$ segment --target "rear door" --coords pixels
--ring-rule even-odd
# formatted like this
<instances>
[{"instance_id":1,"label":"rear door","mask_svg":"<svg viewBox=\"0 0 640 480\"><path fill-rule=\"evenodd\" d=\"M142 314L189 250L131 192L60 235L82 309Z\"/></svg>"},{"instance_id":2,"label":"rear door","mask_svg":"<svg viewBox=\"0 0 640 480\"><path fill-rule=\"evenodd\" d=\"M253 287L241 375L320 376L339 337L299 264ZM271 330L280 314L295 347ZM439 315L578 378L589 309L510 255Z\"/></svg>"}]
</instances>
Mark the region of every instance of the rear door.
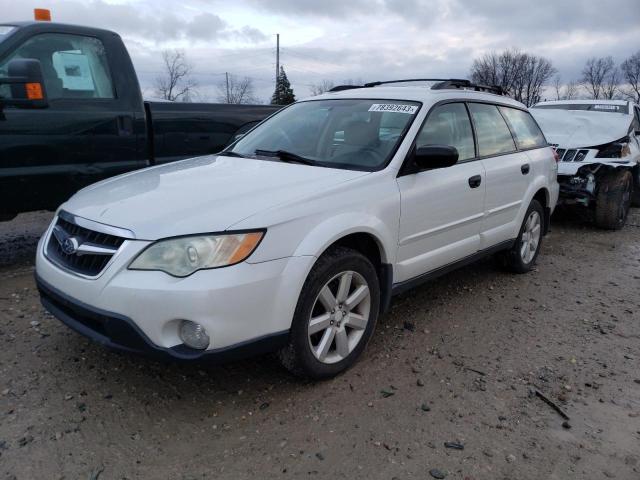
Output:
<instances>
[{"instance_id":1,"label":"rear door","mask_svg":"<svg viewBox=\"0 0 640 480\"><path fill-rule=\"evenodd\" d=\"M476 134L479 154L482 159L486 172L485 216L482 224L481 249L485 249L511 239L514 225L528 186L528 179L531 172L531 164L526 154L517 151L515 140L504 118L497 105L486 103L469 102L468 105Z\"/></svg>"},{"instance_id":2,"label":"rear door","mask_svg":"<svg viewBox=\"0 0 640 480\"><path fill-rule=\"evenodd\" d=\"M401 211L398 256L393 278L397 282L402 282L447 265L477 252L480 245L480 231L484 208L485 186L485 173L482 162L476 160L473 133L467 110L463 102L451 102L434 107L429 114L415 142L416 146L431 145L449 145L457 148L459 155L458 163L451 167L401 175L397 180L401 196Z\"/></svg>"}]
</instances>

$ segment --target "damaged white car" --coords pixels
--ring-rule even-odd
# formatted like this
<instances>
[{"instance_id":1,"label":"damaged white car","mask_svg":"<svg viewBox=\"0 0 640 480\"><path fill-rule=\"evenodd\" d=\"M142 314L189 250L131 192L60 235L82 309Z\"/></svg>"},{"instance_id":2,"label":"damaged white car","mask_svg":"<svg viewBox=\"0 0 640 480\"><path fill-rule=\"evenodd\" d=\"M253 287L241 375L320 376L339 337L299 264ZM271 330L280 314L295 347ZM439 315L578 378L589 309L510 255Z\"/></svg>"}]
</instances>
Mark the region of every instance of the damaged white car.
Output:
<instances>
[{"instance_id":1,"label":"damaged white car","mask_svg":"<svg viewBox=\"0 0 640 480\"><path fill-rule=\"evenodd\" d=\"M558 180L560 187L560 203L579 205L594 209L596 226L608 229L621 229L624 225L631 205L640 206L640 107L632 102L617 100L568 100L542 102L535 105L530 111L539 124L549 142L554 146L559 159Z\"/></svg>"}]
</instances>

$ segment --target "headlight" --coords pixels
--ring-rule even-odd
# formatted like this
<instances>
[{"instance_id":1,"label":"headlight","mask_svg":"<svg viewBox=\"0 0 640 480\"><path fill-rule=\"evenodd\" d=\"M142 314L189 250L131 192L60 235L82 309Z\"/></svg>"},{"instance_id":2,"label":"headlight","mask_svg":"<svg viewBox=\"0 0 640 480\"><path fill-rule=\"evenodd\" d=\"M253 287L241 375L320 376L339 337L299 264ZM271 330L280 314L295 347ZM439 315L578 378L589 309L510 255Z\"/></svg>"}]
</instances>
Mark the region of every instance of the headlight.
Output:
<instances>
[{"instance_id":1,"label":"headlight","mask_svg":"<svg viewBox=\"0 0 640 480\"><path fill-rule=\"evenodd\" d=\"M241 262L250 256L260 242L264 235L264 231L211 235L203 235L182 237L158 241L149 246L135 258L128 268L132 270L152 270L161 271L177 277L186 277L199 270L230 266Z\"/></svg>"}]
</instances>

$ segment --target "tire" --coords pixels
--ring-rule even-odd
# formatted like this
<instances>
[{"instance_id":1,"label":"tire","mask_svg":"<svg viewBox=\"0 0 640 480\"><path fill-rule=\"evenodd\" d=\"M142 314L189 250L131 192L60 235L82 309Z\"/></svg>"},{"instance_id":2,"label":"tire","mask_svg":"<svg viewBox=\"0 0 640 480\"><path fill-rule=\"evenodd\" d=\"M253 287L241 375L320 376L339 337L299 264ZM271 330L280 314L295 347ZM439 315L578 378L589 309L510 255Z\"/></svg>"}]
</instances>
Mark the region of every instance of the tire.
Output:
<instances>
[{"instance_id":1,"label":"tire","mask_svg":"<svg viewBox=\"0 0 640 480\"><path fill-rule=\"evenodd\" d=\"M324 253L315 264L304 283L294 314L288 345L278 352L279 358L284 367L296 375L304 378L319 379L333 377L353 365L366 346L374 330L379 313L380 299L380 287L375 268L365 256L354 250L343 247L335 247ZM352 305L347 305L344 299L351 300ZM317 331L311 333L310 328Z\"/></svg>"},{"instance_id":2,"label":"tire","mask_svg":"<svg viewBox=\"0 0 640 480\"><path fill-rule=\"evenodd\" d=\"M629 212L633 190L633 177L630 171L626 170L620 170L607 173L601 179L596 199L595 218L595 224L600 228L612 230L619 230L624 226Z\"/></svg>"},{"instance_id":3,"label":"tire","mask_svg":"<svg viewBox=\"0 0 640 480\"><path fill-rule=\"evenodd\" d=\"M633 175L633 191L631 205L633 207L640 207L640 167L638 166L634 168Z\"/></svg>"},{"instance_id":4,"label":"tire","mask_svg":"<svg viewBox=\"0 0 640 480\"><path fill-rule=\"evenodd\" d=\"M499 254L498 258L501 265L508 270L515 273L527 273L532 269L536 262L541 247L545 221L544 210L542 206L535 198L531 202L525 214L523 222L513 246L508 250Z\"/></svg>"}]
</instances>

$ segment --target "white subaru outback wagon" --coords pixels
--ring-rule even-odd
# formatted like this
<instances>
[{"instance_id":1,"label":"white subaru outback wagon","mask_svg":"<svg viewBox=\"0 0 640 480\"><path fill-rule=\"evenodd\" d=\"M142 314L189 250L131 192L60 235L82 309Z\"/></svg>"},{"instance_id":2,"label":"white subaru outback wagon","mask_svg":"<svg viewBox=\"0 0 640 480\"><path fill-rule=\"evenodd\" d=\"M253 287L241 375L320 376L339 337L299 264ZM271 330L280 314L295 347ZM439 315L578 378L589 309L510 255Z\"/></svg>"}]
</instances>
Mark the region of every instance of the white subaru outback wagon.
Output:
<instances>
[{"instance_id":1,"label":"white subaru outback wagon","mask_svg":"<svg viewBox=\"0 0 640 480\"><path fill-rule=\"evenodd\" d=\"M466 81L451 80L428 83L377 82L362 87L343 89L295 103L267 119L220 154L186 160L119 176L85 188L60 207L38 247L36 277L44 307L69 327L105 345L127 351L157 354L182 359L226 360L276 350L283 364L295 373L314 378L330 377L349 367L360 356L373 333L378 316L387 309L394 294L488 254L498 254L505 266L518 273L533 267L558 196L556 157L524 105Z\"/></svg>"}]
</instances>

